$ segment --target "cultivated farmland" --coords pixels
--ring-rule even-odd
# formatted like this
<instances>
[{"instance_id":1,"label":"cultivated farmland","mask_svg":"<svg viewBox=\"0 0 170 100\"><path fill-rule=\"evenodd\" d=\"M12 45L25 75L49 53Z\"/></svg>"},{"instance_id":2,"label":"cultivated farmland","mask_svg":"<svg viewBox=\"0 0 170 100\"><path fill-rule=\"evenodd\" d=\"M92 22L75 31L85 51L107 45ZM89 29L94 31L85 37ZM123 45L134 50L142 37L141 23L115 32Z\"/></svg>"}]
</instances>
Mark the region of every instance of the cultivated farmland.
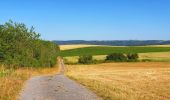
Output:
<instances>
[{"instance_id":1,"label":"cultivated farmland","mask_svg":"<svg viewBox=\"0 0 170 100\"><path fill-rule=\"evenodd\" d=\"M73 79L89 88L102 97L106 100L169 100L170 98L169 93L170 95L170 63L166 62L152 62L154 63L148 62L139 62L137 63L109 63L94 65L67 65L67 70L68 70L66 74L72 79Z\"/></svg>"},{"instance_id":2,"label":"cultivated farmland","mask_svg":"<svg viewBox=\"0 0 170 100\"><path fill-rule=\"evenodd\" d=\"M74 45L62 45L58 46L60 47L60 50L67 50L79 48L88 47L99 46L101 45L91 45L81 44L78 44Z\"/></svg>"},{"instance_id":3,"label":"cultivated farmland","mask_svg":"<svg viewBox=\"0 0 170 100\"><path fill-rule=\"evenodd\" d=\"M67 50L62 50L60 54L60 56L66 57L73 56L89 55L105 55L113 53L143 53L158 52L170 52L170 47L154 47L150 46L152 47L147 46L145 47L146 46L138 47L115 47L101 46L97 46L95 47L89 47L79 48Z\"/></svg>"}]
</instances>

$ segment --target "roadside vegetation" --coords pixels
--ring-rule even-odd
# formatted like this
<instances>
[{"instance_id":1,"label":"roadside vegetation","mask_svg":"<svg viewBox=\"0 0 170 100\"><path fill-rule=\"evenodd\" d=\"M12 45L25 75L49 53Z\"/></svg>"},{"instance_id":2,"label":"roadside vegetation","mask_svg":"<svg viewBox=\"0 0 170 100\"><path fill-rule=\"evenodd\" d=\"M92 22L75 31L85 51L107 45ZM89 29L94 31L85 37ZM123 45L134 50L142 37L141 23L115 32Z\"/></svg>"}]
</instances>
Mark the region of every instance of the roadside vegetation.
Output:
<instances>
[{"instance_id":1,"label":"roadside vegetation","mask_svg":"<svg viewBox=\"0 0 170 100\"><path fill-rule=\"evenodd\" d=\"M11 67L51 67L55 65L56 63L57 54L59 53L59 47L54 43L49 41L45 41L40 39L40 34L35 32L33 27L30 28L30 29L26 27L26 25L22 23L17 23L10 20L10 21L5 23L4 25L0 25L0 63L7 65Z\"/></svg>"},{"instance_id":2,"label":"roadside vegetation","mask_svg":"<svg viewBox=\"0 0 170 100\"><path fill-rule=\"evenodd\" d=\"M169 95L170 91L170 83L169 85L170 77L170 63L168 62L134 62L130 63L126 62L122 63L108 63L92 65L67 65L67 71L66 75L72 79L73 79L82 84L88 88L92 90L100 96L105 100L168 100L170 97Z\"/></svg>"},{"instance_id":3,"label":"roadside vegetation","mask_svg":"<svg viewBox=\"0 0 170 100\"><path fill-rule=\"evenodd\" d=\"M7 69L5 66L1 65L0 68L0 100L18 100L19 94L24 85L26 81L27 80L32 77L34 76L43 75L55 75L57 73L58 69L57 65L52 68L33 68L29 67L29 68L24 67L26 68L11 69Z\"/></svg>"},{"instance_id":4,"label":"roadside vegetation","mask_svg":"<svg viewBox=\"0 0 170 100\"><path fill-rule=\"evenodd\" d=\"M22 23L17 23L10 20L10 21L2 25L0 25L0 100L18 100L19 93L23 87L25 82L25 81L34 76L41 75L47 75L56 74L58 69L57 64L57 57L59 53L59 46L52 42L40 39L40 34L34 31L34 29L32 26L30 29L26 27L26 25Z\"/></svg>"}]
</instances>

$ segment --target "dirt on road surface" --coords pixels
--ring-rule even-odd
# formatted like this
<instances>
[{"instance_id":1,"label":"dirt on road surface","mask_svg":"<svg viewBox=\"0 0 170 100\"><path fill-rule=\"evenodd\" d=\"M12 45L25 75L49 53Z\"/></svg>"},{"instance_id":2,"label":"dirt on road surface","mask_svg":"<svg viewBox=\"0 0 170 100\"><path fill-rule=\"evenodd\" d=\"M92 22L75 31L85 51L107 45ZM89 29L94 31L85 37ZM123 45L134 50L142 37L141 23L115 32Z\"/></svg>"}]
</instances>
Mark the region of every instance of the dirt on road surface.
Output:
<instances>
[{"instance_id":1,"label":"dirt on road surface","mask_svg":"<svg viewBox=\"0 0 170 100\"><path fill-rule=\"evenodd\" d=\"M63 60L60 59L59 61L60 65L60 73L54 76L44 76L34 77L28 81L26 85L21 93L21 95L19 98L19 100L102 100L101 98L97 96L92 92L88 90L83 86L71 80L65 76L64 77L64 72L65 68L64 65Z\"/></svg>"}]
</instances>

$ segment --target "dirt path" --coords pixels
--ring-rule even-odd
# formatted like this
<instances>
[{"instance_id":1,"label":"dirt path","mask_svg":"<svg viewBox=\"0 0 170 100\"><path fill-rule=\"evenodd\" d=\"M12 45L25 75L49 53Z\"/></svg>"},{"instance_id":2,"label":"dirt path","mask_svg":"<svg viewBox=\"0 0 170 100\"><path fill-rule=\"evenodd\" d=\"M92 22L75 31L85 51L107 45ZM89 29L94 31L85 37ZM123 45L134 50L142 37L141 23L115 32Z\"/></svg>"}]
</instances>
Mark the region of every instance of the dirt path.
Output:
<instances>
[{"instance_id":1,"label":"dirt path","mask_svg":"<svg viewBox=\"0 0 170 100\"><path fill-rule=\"evenodd\" d=\"M24 89L21 93L19 100L102 100L101 98L97 96L92 92L88 90L83 86L71 80L65 76L64 77L64 72L65 68L64 65L63 60L58 61L60 62L61 69L59 74L54 76L44 76L34 77L28 81Z\"/></svg>"}]
</instances>

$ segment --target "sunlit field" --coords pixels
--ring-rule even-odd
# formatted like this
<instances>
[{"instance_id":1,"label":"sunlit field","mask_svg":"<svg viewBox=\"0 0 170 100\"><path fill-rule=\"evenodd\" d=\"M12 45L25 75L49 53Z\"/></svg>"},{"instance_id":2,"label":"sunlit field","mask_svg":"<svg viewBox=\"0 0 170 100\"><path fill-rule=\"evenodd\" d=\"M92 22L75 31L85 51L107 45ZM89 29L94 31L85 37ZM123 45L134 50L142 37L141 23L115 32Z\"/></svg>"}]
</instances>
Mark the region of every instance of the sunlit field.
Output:
<instances>
[{"instance_id":1,"label":"sunlit field","mask_svg":"<svg viewBox=\"0 0 170 100\"><path fill-rule=\"evenodd\" d=\"M170 52L151 52L149 53L139 53L139 61L144 61L147 60L145 61L156 62L154 61L159 62L170 62ZM74 64L78 63L79 56L74 56L70 57L64 57L66 63ZM100 60L104 61L105 60L107 55L97 55L93 56L93 59L96 60Z\"/></svg>"},{"instance_id":2,"label":"sunlit field","mask_svg":"<svg viewBox=\"0 0 170 100\"><path fill-rule=\"evenodd\" d=\"M153 52L149 53L140 53L139 55L139 59L143 60L141 59L147 59L153 61L157 61L166 62L166 61L170 62L170 52Z\"/></svg>"},{"instance_id":3,"label":"sunlit field","mask_svg":"<svg viewBox=\"0 0 170 100\"><path fill-rule=\"evenodd\" d=\"M170 100L170 0L24 0L1 0L0 3L0 100L83 100L165 100Z\"/></svg>"},{"instance_id":4,"label":"sunlit field","mask_svg":"<svg viewBox=\"0 0 170 100\"><path fill-rule=\"evenodd\" d=\"M94 65L67 65L67 76L86 86L87 87L92 90L100 96L104 98L106 100L169 100L170 98L170 63L168 62L137 62L135 63L109 63Z\"/></svg>"},{"instance_id":5,"label":"sunlit field","mask_svg":"<svg viewBox=\"0 0 170 100\"><path fill-rule=\"evenodd\" d=\"M111 47L127 47L125 46L117 46L103 45L96 45L82 44L72 44L70 45L58 45L60 46L60 50L66 50L79 48L90 47L100 46ZM167 45L163 46L166 47L166 46ZM170 48L170 45L169 46Z\"/></svg>"},{"instance_id":6,"label":"sunlit field","mask_svg":"<svg viewBox=\"0 0 170 100\"><path fill-rule=\"evenodd\" d=\"M160 47L170 47L169 43L168 45L150 45L148 46Z\"/></svg>"},{"instance_id":7,"label":"sunlit field","mask_svg":"<svg viewBox=\"0 0 170 100\"><path fill-rule=\"evenodd\" d=\"M2 66L0 66L0 100L18 100L19 93L24 85L25 81L34 76L43 75L52 75L57 73L58 69L58 67L57 66L53 68L39 68L41 69L33 68L24 68L14 69L16 70L12 69L7 69Z\"/></svg>"},{"instance_id":8,"label":"sunlit field","mask_svg":"<svg viewBox=\"0 0 170 100\"><path fill-rule=\"evenodd\" d=\"M98 46L96 47L86 47L73 49L67 50L63 50L60 52L60 56L65 57L77 56L88 55L105 55L113 53L143 53L158 52L170 52L170 47L155 47L149 46L151 47L147 46L146 47L144 46L128 47L116 47L102 46Z\"/></svg>"},{"instance_id":9,"label":"sunlit field","mask_svg":"<svg viewBox=\"0 0 170 100\"><path fill-rule=\"evenodd\" d=\"M83 48L84 47L102 46L102 45L88 45L88 44L72 44L72 45L60 45L60 50L69 50L69 49ZM170 47L170 45L148 45L148 46L143 46L143 47ZM107 46L107 47L126 47L126 46ZM106 46L106 45L105 45ZM142 46L141 47L142 47Z\"/></svg>"},{"instance_id":10,"label":"sunlit field","mask_svg":"<svg viewBox=\"0 0 170 100\"><path fill-rule=\"evenodd\" d=\"M66 50L80 48L87 47L100 46L98 45L93 45L79 44L75 44L71 45L60 45L60 50Z\"/></svg>"}]
</instances>

